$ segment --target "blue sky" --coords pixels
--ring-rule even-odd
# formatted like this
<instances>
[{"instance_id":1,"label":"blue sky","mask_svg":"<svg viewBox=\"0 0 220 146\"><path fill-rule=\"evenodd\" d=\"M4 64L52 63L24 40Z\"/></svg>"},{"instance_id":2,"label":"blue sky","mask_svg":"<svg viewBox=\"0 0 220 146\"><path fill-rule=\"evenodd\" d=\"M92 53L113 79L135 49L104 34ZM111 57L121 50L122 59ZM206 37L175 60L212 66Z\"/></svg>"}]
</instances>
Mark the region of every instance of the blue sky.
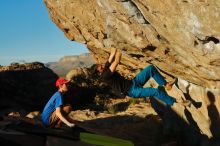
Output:
<instances>
[{"instance_id":1,"label":"blue sky","mask_svg":"<svg viewBox=\"0 0 220 146\"><path fill-rule=\"evenodd\" d=\"M45 5L44 4L43 0L1 0L0 9L0 65L7 65L13 62L18 62L24 60L28 62L36 61L45 62L56 61L60 58L67 55L76 55L88 52L88 49L83 45L76 42L71 41L66 38L63 33L52 21L49 16Z\"/></svg>"}]
</instances>

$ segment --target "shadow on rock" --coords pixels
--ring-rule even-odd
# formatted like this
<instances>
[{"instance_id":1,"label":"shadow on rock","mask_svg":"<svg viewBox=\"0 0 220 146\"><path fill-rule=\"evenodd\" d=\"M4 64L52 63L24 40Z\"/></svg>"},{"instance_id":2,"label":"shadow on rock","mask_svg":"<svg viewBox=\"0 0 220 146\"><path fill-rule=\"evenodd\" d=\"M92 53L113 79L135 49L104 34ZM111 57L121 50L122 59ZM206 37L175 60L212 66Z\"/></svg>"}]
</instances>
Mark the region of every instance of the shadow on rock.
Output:
<instances>
[{"instance_id":1,"label":"shadow on rock","mask_svg":"<svg viewBox=\"0 0 220 146\"><path fill-rule=\"evenodd\" d=\"M208 114L211 121L210 129L213 135L213 141L218 140L216 139L220 139L220 120L219 113L216 107L215 102L215 98L214 94L210 91L208 91L207 94L208 100L209 98L210 103L207 108L208 110Z\"/></svg>"},{"instance_id":2,"label":"shadow on rock","mask_svg":"<svg viewBox=\"0 0 220 146\"><path fill-rule=\"evenodd\" d=\"M158 114L162 119L163 123L163 132L166 138L164 139L168 139L173 138L176 140L178 146L200 146L211 145L211 142L209 141L207 136L200 133L200 130L196 122L194 121L192 116L190 112L186 109L185 108L184 112L188 121L188 123L183 119L176 114L169 106L166 106L157 100L153 98L151 98L152 107L153 107Z\"/></svg>"},{"instance_id":3,"label":"shadow on rock","mask_svg":"<svg viewBox=\"0 0 220 146\"><path fill-rule=\"evenodd\" d=\"M23 110L28 111L41 110L53 93L57 90L54 85L55 85L55 82L58 77L53 71L45 67L43 64L39 63L31 63L29 64L16 64L16 67L10 66L9 65L8 70L0 71L0 82L1 86L0 95L0 108L1 110L6 109L10 109L18 111L22 109Z\"/></svg>"},{"instance_id":4,"label":"shadow on rock","mask_svg":"<svg viewBox=\"0 0 220 146\"><path fill-rule=\"evenodd\" d=\"M186 93L183 92L184 95L187 100L191 101L191 103L195 106L193 107L200 108L202 106L202 102L197 102L191 97L189 92L190 84L186 87Z\"/></svg>"},{"instance_id":5,"label":"shadow on rock","mask_svg":"<svg viewBox=\"0 0 220 146\"><path fill-rule=\"evenodd\" d=\"M70 89L67 94L64 95L64 103L68 103L72 105L73 109L81 109L85 108L85 105L87 105L93 103L95 99L96 95L96 88L90 87L81 87L74 84L72 84L70 88ZM89 107L87 106L86 106L87 109Z\"/></svg>"},{"instance_id":6,"label":"shadow on rock","mask_svg":"<svg viewBox=\"0 0 220 146\"><path fill-rule=\"evenodd\" d=\"M105 118L101 118L82 122L81 125L83 127L89 131L99 134L104 135L120 138L132 141L135 145L136 146L153 146L160 145L161 141L162 137L163 139L161 122L157 115L148 115L147 117L143 118L137 116L131 115L133 116L113 116Z\"/></svg>"}]
</instances>

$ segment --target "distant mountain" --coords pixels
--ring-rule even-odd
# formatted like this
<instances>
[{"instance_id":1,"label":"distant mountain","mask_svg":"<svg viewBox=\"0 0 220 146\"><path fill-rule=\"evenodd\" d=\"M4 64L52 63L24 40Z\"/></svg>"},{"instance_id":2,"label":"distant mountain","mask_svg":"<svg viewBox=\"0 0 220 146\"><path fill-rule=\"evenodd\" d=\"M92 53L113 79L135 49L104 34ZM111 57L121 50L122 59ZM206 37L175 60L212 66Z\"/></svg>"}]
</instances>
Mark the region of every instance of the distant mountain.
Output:
<instances>
[{"instance_id":1,"label":"distant mountain","mask_svg":"<svg viewBox=\"0 0 220 146\"><path fill-rule=\"evenodd\" d=\"M65 76L71 69L78 67L88 67L92 66L95 62L95 61L91 54L89 53L85 53L85 54L69 56L65 56L61 58L58 62L50 62L45 64L45 66L49 68L54 71L57 75L61 76Z\"/></svg>"}]
</instances>

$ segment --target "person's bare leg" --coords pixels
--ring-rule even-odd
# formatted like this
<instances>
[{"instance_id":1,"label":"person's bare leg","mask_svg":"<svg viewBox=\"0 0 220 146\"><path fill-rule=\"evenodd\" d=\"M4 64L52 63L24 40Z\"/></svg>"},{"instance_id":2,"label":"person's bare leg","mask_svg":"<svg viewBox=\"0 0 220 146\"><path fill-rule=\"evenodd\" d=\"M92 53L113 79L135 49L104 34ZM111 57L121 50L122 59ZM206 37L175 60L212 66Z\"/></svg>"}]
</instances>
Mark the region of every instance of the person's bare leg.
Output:
<instances>
[{"instance_id":1,"label":"person's bare leg","mask_svg":"<svg viewBox=\"0 0 220 146\"><path fill-rule=\"evenodd\" d=\"M177 82L177 78L175 78L171 81L166 83L165 88L165 89L169 91L170 90L171 90L173 85Z\"/></svg>"},{"instance_id":2,"label":"person's bare leg","mask_svg":"<svg viewBox=\"0 0 220 146\"><path fill-rule=\"evenodd\" d=\"M50 126L48 127L53 128L59 128L61 125L61 121L58 117L57 115L56 117L56 112L55 111L51 114L50 119Z\"/></svg>"},{"instance_id":3,"label":"person's bare leg","mask_svg":"<svg viewBox=\"0 0 220 146\"><path fill-rule=\"evenodd\" d=\"M57 117L55 111L52 115L50 121L51 119L51 126L49 127L54 128L61 128L64 123L58 118L58 115ZM62 111L63 117L64 115L66 119L70 122L71 122L73 121L69 121L72 119L68 117L70 116L68 116L71 111L72 111L72 107L69 105L65 105L62 107Z\"/></svg>"},{"instance_id":4,"label":"person's bare leg","mask_svg":"<svg viewBox=\"0 0 220 146\"><path fill-rule=\"evenodd\" d=\"M60 121L59 119L57 123L54 127L59 129L60 128L61 128L63 123L62 123L61 119Z\"/></svg>"},{"instance_id":5,"label":"person's bare leg","mask_svg":"<svg viewBox=\"0 0 220 146\"><path fill-rule=\"evenodd\" d=\"M76 121L72 119L69 115L72 110L72 109L71 105L65 105L63 108L63 113L65 117L68 121L72 123L76 123Z\"/></svg>"}]
</instances>

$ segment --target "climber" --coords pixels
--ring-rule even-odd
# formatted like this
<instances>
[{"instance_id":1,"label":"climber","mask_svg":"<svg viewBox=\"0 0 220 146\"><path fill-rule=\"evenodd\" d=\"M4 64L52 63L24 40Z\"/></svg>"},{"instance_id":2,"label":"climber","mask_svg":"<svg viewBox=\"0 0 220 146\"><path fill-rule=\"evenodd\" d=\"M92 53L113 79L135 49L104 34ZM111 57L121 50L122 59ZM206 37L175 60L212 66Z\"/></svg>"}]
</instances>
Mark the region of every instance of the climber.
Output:
<instances>
[{"instance_id":1,"label":"climber","mask_svg":"<svg viewBox=\"0 0 220 146\"><path fill-rule=\"evenodd\" d=\"M62 124L63 123L64 123L69 127L74 127L75 125L72 121L70 117L68 115L72 110L71 106L69 105L64 105L63 102L63 98L62 100L64 93L66 93L69 89L69 83L70 81L63 78L59 78L56 82L56 86L58 89L58 90L50 99L45 106L41 116L43 125L47 127L54 128L61 128Z\"/></svg>"},{"instance_id":2,"label":"climber","mask_svg":"<svg viewBox=\"0 0 220 146\"><path fill-rule=\"evenodd\" d=\"M156 82L166 90L171 90L173 85L176 81L176 78L174 81L170 82L166 82L164 78L158 71L154 65L150 65L144 69L131 80L126 79L119 74L116 70L117 67L120 62L121 58L121 52L117 51L117 49L113 48L111 48L111 52L107 62L104 64L97 64L93 66L95 72L99 74L100 76L101 81L105 82L110 85L115 92L119 95L119 94L125 97L127 95L130 97L134 98L155 97L170 106L171 106L175 103L177 103L176 99L170 96L163 90L158 89L149 87L145 88L143 87L146 82L151 78L149 77L153 77ZM189 105L189 101L178 101L179 104L180 103L184 106L185 106Z\"/></svg>"}]
</instances>

